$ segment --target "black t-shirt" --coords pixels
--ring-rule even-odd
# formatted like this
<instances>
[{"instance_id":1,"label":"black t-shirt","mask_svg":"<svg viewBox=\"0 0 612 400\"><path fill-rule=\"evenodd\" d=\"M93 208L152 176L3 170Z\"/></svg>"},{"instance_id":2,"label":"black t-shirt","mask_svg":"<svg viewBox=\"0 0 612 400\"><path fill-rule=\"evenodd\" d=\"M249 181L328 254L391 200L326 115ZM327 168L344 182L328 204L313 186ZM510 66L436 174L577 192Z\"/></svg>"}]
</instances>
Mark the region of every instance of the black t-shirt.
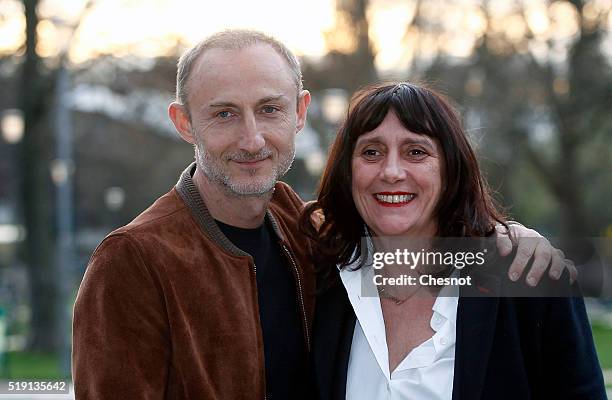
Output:
<instances>
[{"instance_id":1,"label":"black t-shirt","mask_svg":"<svg viewBox=\"0 0 612 400\"><path fill-rule=\"evenodd\" d=\"M296 390L301 390L306 379L306 353L303 330L297 300L297 295L293 273L282 251L270 224L266 217L266 222L256 229L238 228L216 221L220 229L235 246L252 256L256 267L259 311L264 344L267 399L285 399L296 398Z\"/></svg>"}]
</instances>

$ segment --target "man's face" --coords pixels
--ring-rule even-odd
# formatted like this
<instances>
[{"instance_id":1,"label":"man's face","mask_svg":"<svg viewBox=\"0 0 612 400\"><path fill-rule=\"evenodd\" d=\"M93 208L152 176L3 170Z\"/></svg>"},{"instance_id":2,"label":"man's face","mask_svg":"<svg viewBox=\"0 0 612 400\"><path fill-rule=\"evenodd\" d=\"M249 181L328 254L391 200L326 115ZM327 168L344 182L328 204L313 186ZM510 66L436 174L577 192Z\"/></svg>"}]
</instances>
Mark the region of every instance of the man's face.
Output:
<instances>
[{"instance_id":1,"label":"man's face","mask_svg":"<svg viewBox=\"0 0 612 400\"><path fill-rule=\"evenodd\" d=\"M192 134L195 140L197 165L211 183L218 185L231 194L243 196L260 196L270 192L279 178L286 173L292 164L295 152L294 142L296 133L303 127L307 104L304 93L299 95L289 66L285 60L267 44L258 44L239 50L209 49L195 62L188 84L188 105L190 113Z\"/></svg>"}]
</instances>

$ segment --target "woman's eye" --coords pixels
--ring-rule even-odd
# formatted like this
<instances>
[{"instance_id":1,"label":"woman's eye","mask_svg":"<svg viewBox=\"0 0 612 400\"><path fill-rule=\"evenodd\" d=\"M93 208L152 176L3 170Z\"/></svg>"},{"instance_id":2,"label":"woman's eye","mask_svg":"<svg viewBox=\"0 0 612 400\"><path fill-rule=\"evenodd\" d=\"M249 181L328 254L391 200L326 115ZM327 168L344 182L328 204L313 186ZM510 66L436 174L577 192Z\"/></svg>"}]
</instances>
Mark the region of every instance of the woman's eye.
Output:
<instances>
[{"instance_id":1,"label":"woman's eye","mask_svg":"<svg viewBox=\"0 0 612 400\"><path fill-rule=\"evenodd\" d=\"M427 154L427 153L420 149L412 149L408 152L410 156L423 156Z\"/></svg>"},{"instance_id":2,"label":"woman's eye","mask_svg":"<svg viewBox=\"0 0 612 400\"><path fill-rule=\"evenodd\" d=\"M367 149L362 152L363 156L371 158L380 155L380 153L378 150L372 149Z\"/></svg>"}]
</instances>

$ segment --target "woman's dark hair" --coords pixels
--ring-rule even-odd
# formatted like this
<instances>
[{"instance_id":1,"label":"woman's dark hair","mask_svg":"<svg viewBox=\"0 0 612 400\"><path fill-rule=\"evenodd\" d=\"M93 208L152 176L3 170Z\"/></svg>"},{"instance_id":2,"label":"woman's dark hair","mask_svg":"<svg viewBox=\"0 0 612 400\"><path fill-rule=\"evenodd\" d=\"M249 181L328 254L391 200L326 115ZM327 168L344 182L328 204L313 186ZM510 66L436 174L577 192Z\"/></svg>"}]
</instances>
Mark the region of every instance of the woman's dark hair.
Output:
<instances>
[{"instance_id":1,"label":"woman's dark hair","mask_svg":"<svg viewBox=\"0 0 612 400\"><path fill-rule=\"evenodd\" d=\"M351 194L352 173L351 162L356 142L360 136L377 128L392 110L406 129L412 132L430 137L439 142L443 161L442 191L434 212L438 222L437 237L480 237L492 235L497 221L505 225L505 218L493 201L486 183L481 174L476 156L463 129L458 113L444 96L424 86L402 82L373 85L363 88L354 95L350 103L347 117L340 129L331 148L328 161L320 182L317 201L307 205L302 214L300 222L302 230L317 242L318 265L348 265L361 254L361 238L366 235L364 222L357 210ZM317 231L311 224L311 214L320 209L324 213L325 221Z\"/></svg>"}]
</instances>

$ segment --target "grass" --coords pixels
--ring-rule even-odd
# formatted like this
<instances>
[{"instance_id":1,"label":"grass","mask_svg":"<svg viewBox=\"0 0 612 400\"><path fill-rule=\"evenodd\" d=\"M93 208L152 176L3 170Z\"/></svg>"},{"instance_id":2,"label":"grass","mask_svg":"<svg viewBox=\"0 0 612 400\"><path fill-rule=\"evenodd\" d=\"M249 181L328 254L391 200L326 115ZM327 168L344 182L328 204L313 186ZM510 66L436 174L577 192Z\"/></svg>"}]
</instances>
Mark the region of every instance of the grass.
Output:
<instances>
[{"instance_id":1,"label":"grass","mask_svg":"<svg viewBox=\"0 0 612 400\"><path fill-rule=\"evenodd\" d=\"M6 356L4 366L0 366L0 379L13 379L17 378L26 379L59 379L66 378L61 374L57 355L26 352L9 352ZM612 369L612 328L595 322L592 326L592 331L600 363L602 369Z\"/></svg>"},{"instance_id":2,"label":"grass","mask_svg":"<svg viewBox=\"0 0 612 400\"><path fill-rule=\"evenodd\" d=\"M4 364L0 370L0 378L3 379L59 379L66 378L60 373L59 366L59 361L57 356L53 354L47 354L24 352L8 352Z\"/></svg>"},{"instance_id":3,"label":"grass","mask_svg":"<svg viewBox=\"0 0 612 400\"><path fill-rule=\"evenodd\" d=\"M602 369L612 369L612 328L598 323L593 323L592 328L593 335L600 363Z\"/></svg>"}]
</instances>

